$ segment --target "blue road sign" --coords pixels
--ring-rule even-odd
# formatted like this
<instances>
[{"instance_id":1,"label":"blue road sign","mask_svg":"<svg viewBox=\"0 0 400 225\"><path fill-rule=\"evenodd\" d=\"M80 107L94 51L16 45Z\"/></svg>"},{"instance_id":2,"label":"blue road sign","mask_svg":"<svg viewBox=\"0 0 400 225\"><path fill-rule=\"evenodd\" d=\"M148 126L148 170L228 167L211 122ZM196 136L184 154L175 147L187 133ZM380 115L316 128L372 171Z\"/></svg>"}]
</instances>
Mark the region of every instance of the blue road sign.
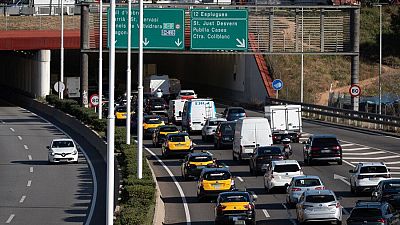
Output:
<instances>
[{"instance_id":1,"label":"blue road sign","mask_svg":"<svg viewBox=\"0 0 400 225\"><path fill-rule=\"evenodd\" d=\"M274 90L281 90L283 87L283 81L279 79L275 79L274 81L273 79L272 86Z\"/></svg>"}]
</instances>

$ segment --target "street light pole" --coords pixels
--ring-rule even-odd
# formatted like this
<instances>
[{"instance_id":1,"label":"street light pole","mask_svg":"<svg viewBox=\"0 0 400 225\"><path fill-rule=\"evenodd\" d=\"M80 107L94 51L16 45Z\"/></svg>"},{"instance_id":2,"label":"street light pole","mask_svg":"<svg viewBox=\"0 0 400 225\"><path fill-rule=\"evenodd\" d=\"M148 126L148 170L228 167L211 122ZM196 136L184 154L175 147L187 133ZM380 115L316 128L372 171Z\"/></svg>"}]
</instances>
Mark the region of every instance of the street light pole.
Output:
<instances>
[{"instance_id":1,"label":"street light pole","mask_svg":"<svg viewBox=\"0 0 400 225\"><path fill-rule=\"evenodd\" d=\"M63 1L65 0L60 0L61 2L61 40L60 57L60 82L64 82L64 26L63 13L64 15L63 8ZM59 90L58 88L59 95L59 99L63 99L63 90L61 90L60 85L60 83L59 84Z\"/></svg>"},{"instance_id":2,"label":"street light pole","mask_svg":"<svg viewBox=\"0 0 400 225\"><path fill-rule=\"evenodd\" d=\"M131 143L131 131L130 133L131 123L131 94L131 16L132 18L131 11L131 7L132 1L128 0L128 29L127 58L127 91L126 89L127 95L126 93L127 101L127 106L126 127L126 144L130 145Z\"/></svg>"},{"instance_id":3,"label":"street light pole","mask_svg":"<svg viewBox=\"0 0 400 225\"><path fill-rule=\"evenodd\" d=\"M138 143L137 166L138 166L137 171L137 175L138 179L142 179L142 169L143 141L143 11L144 13L143 6L143 0L139 0L139 45L138 43L139 49L139 54L138 77L138 113L137 120L138 118L137 125Z\"/></svg>"},{"instance_id":4,"label":"street light pole","mask_svg":"<svg viewBox=\"0 0 400 225\"><path fill-rule=\"evenodd\" d=\"M379 75L378 79L379 91L379 114L382 114L382 91L381 84L382 66L382 5L378 5L379 9L380 9L379 14L380 12L380 34L379 38L380 42L379 53Z\"/></svg>"},{"instance_id":5,"label":"street light pole","mask_svg":"<svg viewBox=\"0 0 400 225\"><path fill-rule=\"evenodd\" d=\"M103 38L102 36L103 34L102 23L103 6L102 1L104 0L100 0L99 3L99 75L98 79L99 97L99 103L98 108L99 106L98 115L99 119L102 119L102 101L103 89L102 91L103 86L102 82L103 78L102 77L103 57L102 58L103 50L102 42Z\"/></svg>"},{"instance_id":6,"label":"street light pole","mask_svg":"<svg viewBox=\"0 0 400 225\"><path fill-rule=\"evenodd\" d=\"M300 98L301 103L303 103L304 97L304 55L303 53L304 49L303 45L304 31L303 33L304 28L303 23L304 25L304 12L303 14L304 8L302 8L302 12L301 27L301 52L302 50L301 59L301 97L300 95L301 99Z\"/></svg>"}]
</instances>

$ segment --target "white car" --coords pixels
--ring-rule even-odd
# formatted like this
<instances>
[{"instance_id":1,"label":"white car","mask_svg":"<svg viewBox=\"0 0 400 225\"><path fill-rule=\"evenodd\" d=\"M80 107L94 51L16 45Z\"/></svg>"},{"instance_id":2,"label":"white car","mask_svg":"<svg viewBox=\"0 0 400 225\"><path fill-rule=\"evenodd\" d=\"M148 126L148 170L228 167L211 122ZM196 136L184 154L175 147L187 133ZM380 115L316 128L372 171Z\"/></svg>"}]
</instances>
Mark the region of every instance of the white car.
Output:
<instances>
[{"instance_id":1,"label":"white car","mask_svg":"<svg viewBox=\"0 0 400 225\"><path fill-rule=\"evenodd\" d=\"M72 139L55 139L51 142L50 146L47 146L48 152L48 160L50 163L63 162L69 162L78 163L78 151L76 145Z\"/></svg>"},{"instance_id":2,"label":"white car","mask_svg":"<svg viewBox=\"0 0 400 225\"><path fill-rule=\"evenodd\" d=\"M272 189L278 187L284 187L288 186L291 181L293 177L303 175L303 172L299 164L296 160L282 160L280 161L272 161L269 165L264 176L264 186L266 191L268 192Z\"/></svg>"},{"instance_id":3,"label":"white car","mask_svg":"<svg viewBox=\"0 0 400 225\"><path fill-rule=\"evenodd\" d=\"M197 98L197 94L193 91L195 90L181 90L178 95L176 99L190 99Z\"/></svg>"},{"instance_id":4,"label":"white car","mask_svg":"<svg viewBox=\"0 0 400 225\"><path fill-rule=\"evenodd\" d=\"M214 135L218 125L222 122L228 121L224 118L210 118L206 120L205 124L202 129L202 140L204 141L210 138Z\"/></svg>"},{"instance_id":5,"label":"white car","mask_svg":"<svg viewBox=\"0 0 400 225\"><path fill-rule=\"evenodd\" d=\"M354 170L350 170L350 185L352 193L357 193L367 191L373 191L380 181L388 179L392 176L391 175L385 164L382 162L365 162L357 164Z\"/></svg>"}]
</instances>

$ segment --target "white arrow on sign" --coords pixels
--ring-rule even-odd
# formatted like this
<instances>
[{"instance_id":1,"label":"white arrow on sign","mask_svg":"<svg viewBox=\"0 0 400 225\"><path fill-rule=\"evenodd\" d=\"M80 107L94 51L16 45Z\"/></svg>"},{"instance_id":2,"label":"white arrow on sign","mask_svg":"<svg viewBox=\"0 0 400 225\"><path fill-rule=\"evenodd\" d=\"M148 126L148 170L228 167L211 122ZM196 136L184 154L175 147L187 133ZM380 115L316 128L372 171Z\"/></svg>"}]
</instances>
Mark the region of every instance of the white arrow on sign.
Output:
<instances>
[{"instance_id":1,"label":"white arrow on sign","mask_svg":"<svg viewBox=\"0 0 400 225\"><path fill-rule=\"evenodd\" d=\"M348 178L340 175L334 174L334 179L336 180L340 180L350 186L350 182L346 180Z\"/></svg>"},{"instance_id":2,"label":"white arrow on sign","mask_svg":"<svg viewBox=\"0 0 400 225\"><path fill-rule=\"evenodd\" d=\"M245 48L246 47L245 42L245 40L243 39L241 40L237 38L236 41L240 44L235 45L240 48Z\"/></svg>"},{"instance_id":3,"label":"white arrow on sign","mask_svg":"<svg viewBox=\"0 0 400 225\"><path fill-rule=\"evenodd\" d=\"M143 42L144 46L147 46L149 43L149 41L146 37Z\"/></svg>"},{"instance_id":4,"label":"white arrow on sign","mask_svg":"<svg viewBox=\"0 0 400 225\"><path fill-rule=\"evenodd\" d=\"M179 47L182 43L182 41L180 41L179 37L177 41L175 41L175 44Z\"/></svg>"}]
</instances>

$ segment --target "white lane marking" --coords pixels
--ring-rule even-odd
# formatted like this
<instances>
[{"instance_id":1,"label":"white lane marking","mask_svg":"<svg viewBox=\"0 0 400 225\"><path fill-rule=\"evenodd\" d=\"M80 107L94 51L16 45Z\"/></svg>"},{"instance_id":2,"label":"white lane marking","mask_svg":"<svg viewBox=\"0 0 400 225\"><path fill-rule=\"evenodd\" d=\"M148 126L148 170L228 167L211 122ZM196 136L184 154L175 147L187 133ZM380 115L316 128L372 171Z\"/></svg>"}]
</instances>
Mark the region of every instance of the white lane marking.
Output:
<instances>
[{"instance_id":1,"label":"white lane marking","mask_svg":"<svg viewBox=\"0 0 400 225\"><path fill-rule=\"evenodd\" d=\"M12 220L15 216L15 214L11 214L5 223L7 224L11 223Z\"/></svg>"},{"instance_id":2,"label":"white lane marking","mask_svg":"<svg viewBox=\"0 0 400 225\"><path fill-rule=\"evenodd\" d=\"M21 136L17 136L18 139L21 140L22 140L22 137Z\"/></svg>"},{"instance_id":3,"label":"white lane marking","mask_svg":"<svg viewBox=\"0 0 400 225\"><path fill-rule=\"evenodd\" d=\"M12 128L9 129L13 132L14 132L16 131Z\"/></svg>"},{"instance_id":4,"label":"white lane marking","mask_svg":"<svg viewBox=\"0 0 400 225\"><path fill-rule=\"evenodd\" d=\"M24 147L27 151L29 149L27 145L24 145Z\"/></svg>"},{"instance_id":5,"label":"white lane marking","mask_svg":"<svg viewBox=\"0 0 400 225\"><path fill-rule=\"evenodd\" d=\"M32 160L32 156L30 155L28 155L28 159L31 160Z\"/></svg>"},{"instance_id":6,"label":"white lane marking","mask_svg":"<svg viewBox=\"0 0 400 225\"><path fill-rule=\"evenodd\" d=\"M399 170L400 168L400 167L390 167L390 166L386 168L390 169Z\"/></svg>"},{"instance_id":7,"label":"white lane marking","mask_svg":"<svg viewBox=\"0 0 400 225\"><path fill-rule=\"evenodd\" d=\"M270 216L267 210L265 209L262 210L266 218L270 218Z\"/></svg>"},{"instance_id":8,"label":"white lane marking","mask_svg":"<svg viewBox=\"0 0 400 225\"><path fill-rule=\"evenodd\" d=\"M396 152L390 151L374 147L372 147L360 144L354 143L353 144L363 147L366 147L372 149L383 151L387 152L388 153L389 153L396 155L400 155ZM343 140L339 140L346 143L353 143L351 142L345 141Z\"/></svg>"},{"instance_id":9,"label":"white lane marking","mask_svg":"<svg viewBox=\"0 0 400 225\"><path fill-rule=\"evenodd\" d=\"M400 175L400 172L392 172L391 170L390 174L393 175Z\"/></svg>"},{"instance_id":10,"label":"white lane marking","mask_svg":"<svg viewBox=\"0 0 400 225\"><path fill-rule=\"evenodd\" d=\"M30 187L32 183L32 181L30 180L28 180L27 185L27 187Z\"/></svg>"},{"instance_id":11,"label":"white lane marking","mask_svg":"<svg viewBox=\"0 0 400 225\"><path fill-rule=\"evenodd\" d=\"M345 215L349 215L350 214L343 206L342 210Z\"/></svg>"},{"instance_id":12,"label":"white lane marking","mask_svg":"<svg viewBox=\"0 0 400 225\"><path fill-rule=\"evenodd\" d=\"M347 153L349 152L344 152L341 154L346 155L373 155L380 154L384 154L387 152L381 151L378 151L374 152L365 152L361 153L351 152Z\"/></svg>"},{"instance_id":13,"label":"white lane marking","mask_svg":"<svg viewBox=\"0 0 400 225\"><path fill-rule=\"evenodd\" d=\"M357 164L357 161L356 163L354 162L349 163L351 162L349 162L345 160L343 160L343 162L352 167L356 167L354 166L356 165L352 164L353 163Z\"/></svg>"},{"instance_id":14,"label":"white lane marking","mask_svg":"<svg viewBox=\"0 0 400 225\"><path fill-rule=\"evenodd\" d=\"M282 203L282 205L284 208L285 209L286 209L288 216L289 214L289 218L290 222L294 225L297 225L296 220L295 220L291 218L292 216L291 212L290 212L285 203Z\"/></svg>"},{"instance_id":15,"label":"white lane marking","mask_svg":"<svg viewBox=\"0 0 400 225\"><path fill-rule=\"evenodd\" d=\"M191 224L191 220L190 215L188 204L184 193L179 183L176 179L172 172L170 170L158 156L149 149L146 147L144 147L146 150L148 152L153 156L156 158L157 162L159 162L167 172L172 179L180 194L183 204L185 212L186 220L186 224L189 225ZM136 139L135 142L137 142Z\"/></svg>"},{"instance_id":16,"label":"white lane marking","mask_svg":"<svg viewBox=\"0 0 400 225\"><path fill-rule=\"evenodd\" d=\"M400 164L400 161L394 161L392 162L383 162L387 165Z\"/></svg>"},{"instance_id":17,"label":"white lane marking","mask_svg":"<svg viewBox=\"0 0 400 225\"><path fill-rule=\"evenodd\" d=\"M342 147L352 146L356 144L350 143L347 144L341 144Z\"/></svg>"},{"instance_id":18,"label":"white lane marking","mask_svg":"<svg viewBox=\"0 0 400 225\"><path fill-rule=\"evenodd\" d=\"M348 148L350 149L344 148L341 150L345 151L357 151L371 149L367 147L361 147L359 148Z\"/></svg>"},{"instance_id":19,"label":"white lane marking","mask_svg":"<svg viewBox=\"0 0 400 225\"><path fill-rule=\"evenodd\" d=\"M33 167L30 167L30 173L33 173Z\"/></svg>"},{"instance_id":20,"label":"white lane marking","mask_svg":"<svg viewBox=\"0 0 400 225\"><path fill-rule=\"evenodd\" d=\"M237 178L240 182L244 182L244 180L240 177L238 176Z\"/></svg>"},{"instance_id":21,"label":"white lane marking","mask_svg":"<svg viewBox=\"0 0 400 225\"><path fill-rule=\"evenodd\" d=\"M346 159L351 160L381 160L385 159L400 158L400 155L394 155L390 156L377 157L371 158L367 158L351 157L346 157Z\"/></svg>"},{"instance_id":22,"label":"white lane marking","mask_svg":"<svg viewBox=\"0 0 400 225\"><path fill-rule=\"evenodd\" d=\"M84 155L89 165L91 172L93 176L93 193L90 210L88 215L86 221L85 225L89 225L93 216L96 203L97 199L97 190L98 190L96 173L95 172L93 165L89 158L84 149L79 146L80 149ZM57 126L53 124L52 124L47 120L40 116L32 112L31 111L32 114L42 119L42 120L55 127L67 136L67 137L72 139L66 132Z\"/></svg>"},{"instance_id":23,"label":"white lane marking","mask_svg":"<svg viewBox=\"0 0 400 225\"><path fill-rule=\"evenodd\" d=\"M22 196L19 202L19 203L23 203L26 198L26 196Z\"/></svg>"},{"instance_id":24,"label":"white lane marking","mask_svg":"<svg viewBox=\"0 0 400 225\"><path fill-rule=\"evenodd\" d=\"M395 139L400 139L399 137L385 136L383 137Z\"/></svg>"},{"instance_id":25,"label":"white lane marking","mask_svg":"<svg viewBox=\"0 0 400 225\"><path fill-rule=\"evenodd\" d=\"M350 182L346 180L348 178L340 175L334 174L334 180L340 180L346 184L350 186Z\"/></svg>"}]
</instances>

